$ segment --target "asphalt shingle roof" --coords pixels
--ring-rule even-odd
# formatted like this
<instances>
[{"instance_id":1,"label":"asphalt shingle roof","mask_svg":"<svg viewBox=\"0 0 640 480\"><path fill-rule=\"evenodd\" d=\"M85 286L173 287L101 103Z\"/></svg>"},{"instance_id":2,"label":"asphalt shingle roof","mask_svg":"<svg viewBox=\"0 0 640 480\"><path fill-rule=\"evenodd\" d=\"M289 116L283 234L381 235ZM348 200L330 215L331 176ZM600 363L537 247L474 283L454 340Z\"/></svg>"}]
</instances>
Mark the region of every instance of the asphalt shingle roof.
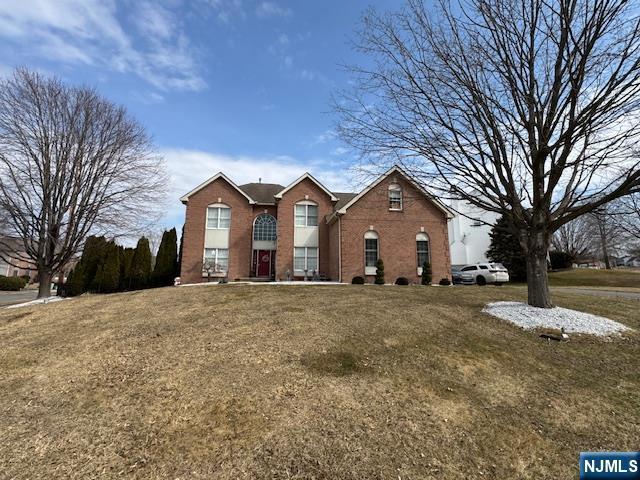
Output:
<instances>
[{"instance_id":1,"label":"asphalt shingle roof","mask_svg":"<svg viewBox=\"0 0 640 480\"><path fill-rule=\"evenodd\" d=\"M338 197L338 202L336 202L334 209L334 211L336 211L343 207L345 205L350 201L356 196L358 195L357 193L349 192L332 192L334 196Z\"/></svg>"},{"instance_id":2,"label":"asphalt shingle roof","mask_svg":"<svg viewBox=\"0 0 640 480\"><path fill-rule=\"evenodd\" d=\"M249 184L239 185L239 188L259 204L275 204L276 202L274 196L285 188L284 186L278 184L258 183L247 183ZM339 199L335 206L334 211L341 208L357 195L357 193L349 192L331 192Z\"/></svg>"},{"instance_id":3,"label":"asphalt shingle roof","mask_svg":"<svg viewBox=\"0 0 640 480\"><path fill-rule=\"evenodd\" d=\"M239 188L255 201L262 204L274 204L275 200L274 196L286 187L278 184L258 183L247 183L249 184L240 185Z\"/></svg>"}]
</instances>

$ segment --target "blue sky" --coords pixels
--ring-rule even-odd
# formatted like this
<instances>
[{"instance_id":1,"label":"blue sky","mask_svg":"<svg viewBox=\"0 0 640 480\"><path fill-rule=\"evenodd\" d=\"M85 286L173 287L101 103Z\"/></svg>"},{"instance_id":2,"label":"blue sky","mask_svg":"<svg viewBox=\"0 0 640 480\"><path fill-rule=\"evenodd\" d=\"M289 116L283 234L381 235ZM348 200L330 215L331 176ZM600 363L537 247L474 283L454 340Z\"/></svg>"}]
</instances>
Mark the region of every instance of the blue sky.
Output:
<instances>
[{"instance_id":1,"label":"blue sky","mask_svg":"<svg viewBox=\"0 0 640 480\"><path fill-rule=\"evenodd\" d=\"M184 211L177 198L221 169L239 183L258 180L286 184L308 169L333 190L354 187L347 170L354 158L332 133L331 93L348 86L348 76L339 65L365 61L349 45L362 12L369 6L395 10L399 3L388 0L360 1L163 0L149 1L125 0L18 0L0 2L0 75L7 75L15 66L25 66L62 77L65 81L93 85L106 97L125 106L148 128L160 153L164 156L171 176L169 209L163 222L168 225L181 225Z\"/></svg>"}]
</instances>

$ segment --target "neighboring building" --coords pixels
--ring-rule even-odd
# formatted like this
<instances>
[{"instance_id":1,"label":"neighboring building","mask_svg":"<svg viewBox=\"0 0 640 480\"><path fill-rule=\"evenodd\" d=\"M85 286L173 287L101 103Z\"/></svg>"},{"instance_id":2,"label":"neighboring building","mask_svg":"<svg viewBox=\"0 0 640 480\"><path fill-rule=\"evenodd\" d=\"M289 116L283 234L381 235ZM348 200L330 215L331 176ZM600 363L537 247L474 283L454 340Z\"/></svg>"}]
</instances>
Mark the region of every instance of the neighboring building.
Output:
<instances>
[{"instance_id":1,"label":"neighboring building","mask_svg":"<svg viewBox=\"0 0 640 480\"><path fill-rule=\"evenodd\" d=\"M452 265L459 265L481 263L488 261L486 253L490 245L490 235L492 227L500 216L496 213L483 210L463 200L453 200L450 208L457 213L449 222L448 230Z\"/></svg>"},{"instance_id":2,"label":"neighboring building","mask_svg":"<svg viewBox=\"0 0 640 480\"><path fill-rule=\"evenodd\" d=\"M422 263L426 258L431 262L434 282L450 277L449 241L447 235L447 220L454 215L451 211L417 184L398 167L394 167L358 194L331 192L307 172L287 187L275 184L253 183L238 186L221 172L217 174L180 199L186 206L181 278L182 283L206 282L209 277L226 277L231 280L249 278L286 280L316 277L349 283L354 276L364 276L372 283L378 257L384 261L386 282L391 284L400 276L419 283Z\"/></svg>"},{"instance_id":3,"label":"neighboring building","mask_svg":"<svg viewBox=\"0 0 640 480\"><path fill-rule=\"evenodd\" d=\"M33 279L36 275L36 270L32 263L27 260L27 256L24 251L24 247L20 239L11 237L0 237L0 275L7 276L23 276L28 275Z\"/></svg>"},{"instance_id":4,"label":"neighboring building","mask_svg":"<svg viewBox=\"0 0 640 480\"><path fill-rule=\"evenodd\" d=\"M623 259L624 261L623 265L629 267L640 267L640 257L636 256L628 256Z\"/></svg>"}]
</instances>

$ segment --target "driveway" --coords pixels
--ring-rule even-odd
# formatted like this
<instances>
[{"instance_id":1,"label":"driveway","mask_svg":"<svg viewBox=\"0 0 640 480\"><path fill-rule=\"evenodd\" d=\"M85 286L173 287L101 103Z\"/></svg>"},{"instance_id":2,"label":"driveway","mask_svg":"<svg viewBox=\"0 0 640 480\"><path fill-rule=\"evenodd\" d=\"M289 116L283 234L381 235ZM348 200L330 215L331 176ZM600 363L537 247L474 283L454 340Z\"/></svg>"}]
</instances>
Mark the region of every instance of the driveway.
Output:
<instances>
[{"instance_id":1,"label":"driveway","mask_svg":"<svg viewBox=\"0 0 640 480\"><path fill-rule=\"evenodd\" d=\"M627 290L622 290L596 287L598 288L580 287L551 287L553 291L563 292L576 294L580 294L611 298L620 298L640 301L640 291L634 290L633 291Z\"/></svg>"},{"instance_id":2,"label":"driveway","mask_svg":"<svg viewBox=\"0 0 640 480\"><path fill-rule=\"evenodd\" d=\"M29 289L16 292L12 292L0 291L0 307L31 301L36 299L38 291L34 289Z\"/></svg>"}]
</instances>

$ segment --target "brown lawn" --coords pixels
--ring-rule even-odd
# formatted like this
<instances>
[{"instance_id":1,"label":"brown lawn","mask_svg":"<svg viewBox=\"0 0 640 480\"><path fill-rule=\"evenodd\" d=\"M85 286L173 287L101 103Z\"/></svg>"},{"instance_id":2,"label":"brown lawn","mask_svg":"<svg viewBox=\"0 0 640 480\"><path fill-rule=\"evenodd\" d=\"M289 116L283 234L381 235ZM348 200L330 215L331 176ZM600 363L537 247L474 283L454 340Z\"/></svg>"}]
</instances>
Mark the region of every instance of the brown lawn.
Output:
<instances>
[{"instance_id":1,"label":"brown lawn","mask_svg":"<svg viewBox=\"0 0 640 480\"><path fill-rule=\"evenodd\" d=\"M252 286L230 285L167 289L106 296L87 296L52 305L0 311L0 478L193 478L442 479L485 478L554 479L577 478L578 453L585 450L637 450L640 434L640 337L637 332L613 340L574 336L568 344L551 343L479 312L486 300L522 298L522 289L504 287ZM608 316L636 329L640 328L637 302L557 294L556 303Z\"/></svg>"},{"instance_id":2,"label":"brown lawn","mask_svg":"<svg viewBox=\"0 0 640 480\"><path fill-rule=\"evenodd\" d=\"M610 270L581 268L549 273L549 281L552 286L572 286L576 287L581 286L606 287L634 287L640 289L640 269L625 269L625 268Z\"/></svg>"}]
</instances>

